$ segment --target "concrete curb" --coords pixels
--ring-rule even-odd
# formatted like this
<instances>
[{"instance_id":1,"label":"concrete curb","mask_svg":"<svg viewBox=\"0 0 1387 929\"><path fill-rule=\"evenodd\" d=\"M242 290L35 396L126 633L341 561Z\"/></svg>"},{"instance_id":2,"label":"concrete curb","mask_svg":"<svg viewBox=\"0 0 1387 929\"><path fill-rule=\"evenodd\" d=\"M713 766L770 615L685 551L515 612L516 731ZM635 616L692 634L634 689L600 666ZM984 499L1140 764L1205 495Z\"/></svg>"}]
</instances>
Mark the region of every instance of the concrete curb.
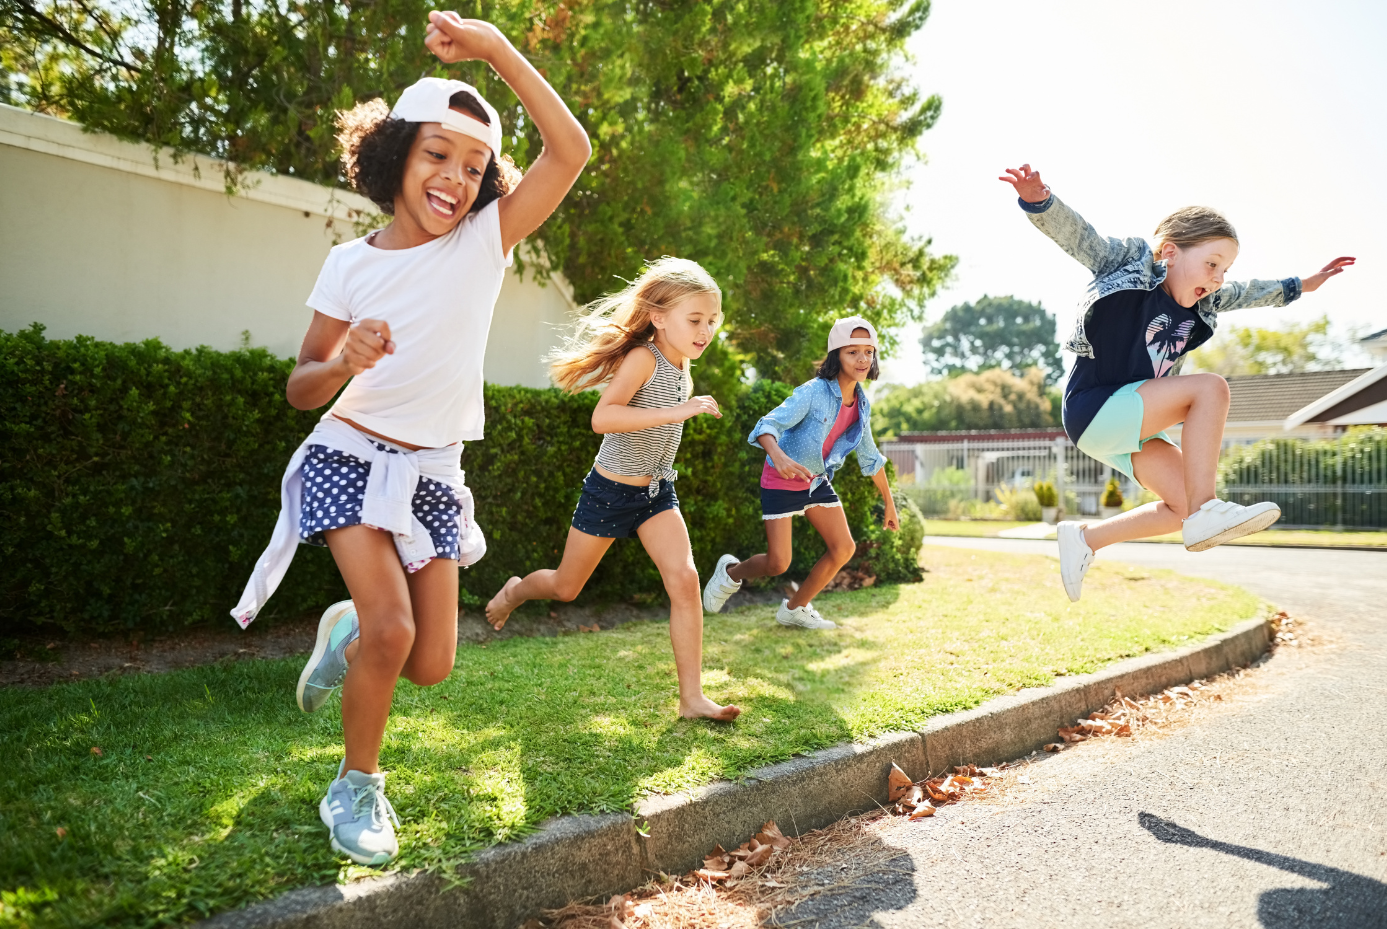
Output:
<instances>
[{"instance_id":1,"label":"concrete curb","mask_svg":"<svg viewBox=\"0 0 1387 929\"><path fill-rule=\"evenodd\" d=\"M1122 661L1106 670L992 699L975 709L933 718L922 731L897 733L866 742L844 744L762 768L737 782L720 782L687 794L649 798L639 803L636 815L558 816L525 840L489 848L459 869L467 885L450 891L439 876L394 874L346 885L303 889L203 922L205 929L372 929L376 927L512 929L544 908L560 907L570 900L622 892L642 884L652 872L680 873L701 865L703 855L717 843L730 848L747 840L767 820L774 819L787 834L800 834L885 803L887 767L894 761L915 778L966 763L990 764L1023 756L1055 738L1056 729L1104 706L1118 690L1131 695L1147 694L1252 663L1266 651L1272 638L1266 620L1254 618L1194 646Z\"/></svg>"}]
</instances>

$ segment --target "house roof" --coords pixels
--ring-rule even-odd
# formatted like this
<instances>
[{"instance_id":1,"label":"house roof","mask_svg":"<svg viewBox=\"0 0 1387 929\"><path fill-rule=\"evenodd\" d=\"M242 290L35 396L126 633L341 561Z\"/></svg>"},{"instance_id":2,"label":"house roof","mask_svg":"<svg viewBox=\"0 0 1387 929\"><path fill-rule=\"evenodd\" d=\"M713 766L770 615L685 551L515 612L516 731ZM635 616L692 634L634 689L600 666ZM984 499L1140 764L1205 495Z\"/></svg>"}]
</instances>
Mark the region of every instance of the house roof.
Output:
<instances>
[{"instance_id":1,"label":"house roof","mask_svg":"<svg viewBox=\"0 0 1387 929\"><path fill-rule=\"evenodd\" d=\"M1272 375L1228 376L1231 399L1228 422L1280 422L1372 370L1368 368L1359 369L1306 372Z\"/></svg>"},{"instance_id":2,"label":"house roof","mask_svg":"<svg viewBox=\"0 0 1387 929\"><path fill-rule=\"evenodd\" d=\"M1336 422L1355 413L1364 414L1365 408L1377 406L1387 400L1387 363L1376 368L1367 370L1356 378L1290 415L1283 424L1285 429L1290 430L1306 422ZM1363 423L1361 418L1352 418L1348 421L1354 424Z\"/></svg>"}]
</instances>

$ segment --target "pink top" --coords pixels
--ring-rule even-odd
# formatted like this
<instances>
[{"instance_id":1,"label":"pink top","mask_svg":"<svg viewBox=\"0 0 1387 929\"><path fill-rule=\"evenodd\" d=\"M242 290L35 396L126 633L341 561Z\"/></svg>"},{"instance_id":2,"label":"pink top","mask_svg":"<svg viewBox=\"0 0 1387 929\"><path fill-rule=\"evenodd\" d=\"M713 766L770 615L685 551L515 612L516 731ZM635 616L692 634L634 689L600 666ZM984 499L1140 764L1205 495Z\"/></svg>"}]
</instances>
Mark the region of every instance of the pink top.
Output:
<instances>
[{"instance_id":1,"label":"pink top","mask_svg":"<svg viewBox=\"0 0 1387 929\"><path fill-rule=\"evenodd\" d=\"M826 461L835 443L858 420L858 403L854 402L849 405L841 406L836 419L826 438L822 452L822 457ZM761 488L801 491L809 490L812 481L806 479L786 479L781 477L769 462L764 462L760 483Z\"/></svg>"}]
</instances>

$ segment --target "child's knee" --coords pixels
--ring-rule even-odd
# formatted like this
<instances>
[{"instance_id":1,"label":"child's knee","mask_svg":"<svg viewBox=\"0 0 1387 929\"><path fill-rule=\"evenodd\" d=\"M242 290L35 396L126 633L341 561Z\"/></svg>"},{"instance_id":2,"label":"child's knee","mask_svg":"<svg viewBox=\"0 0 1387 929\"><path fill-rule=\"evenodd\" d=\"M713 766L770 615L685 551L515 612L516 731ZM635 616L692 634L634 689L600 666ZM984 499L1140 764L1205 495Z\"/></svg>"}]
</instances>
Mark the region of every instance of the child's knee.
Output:
<instances>
[{"instance_id":1,"label":"child's knee","mask_svg":"<svg viewBox=\"0 0 1387 929\"><path fill-rule=\"evenodd\" d=\"M364 625L362 638L363 644L372 653L397 659L402 662L408 658L414 644L415 628L412 615L407 611L392 611L384 615L370 617Z\"/></svg>"},{"instance_id":2,"label":"child's knee","mask_svg":"<svg viewBox=\"0 0 1387 929\"><path fill-rule=\"evenodd\" d=\"M408 679L413 683L419 686L432 686L440 683L448 678L455 664L455 654L434 656L424 662L412 662L410 667L406 669Z\"/></svg>"},{"instance_id":3,"label":"child's knee","mask_svg":"<svg viewBox=\"0 0 1387 929\"><path fill-rule=\"evenodd\" d=\"M701 585L697 572L693 566L689 564L667 574L664 578L666 590L672 601L681 600L696 600L701 598Z\"/></svg>"},{"instance_id":4,"label":"child's knee","mask_svg":"<svg viewBox=\"0 0 1387 929\"><path fill-rule=\"evenodd\" d=\"M563 602L571 602L580 594L584 586L584 581L570 578L556 577L553 583L553 599Z\"/></svg>"},{"instance_id":5,"label":"child's knee","mask_svg":"<svg viewBox=\"0 0 1387 929\"><path fill-rule=\"evenodd\" d=\"M791 560L791 554L787 552L785 553L768 553L766 557L766 565L765 567L767 576L778 576L783 574L788 570Z\"/></svg>"},{"instance_id":6,"label":"child's knee","mask_svg":"<svg viewBox=\"0 0 1387 929\"><path fill-rule=\"evenodd\" d=\"M1201 373L1193 376L1199 378L1199 389L1210 399L1225 404L1230 403L1231 393L1227 380L1223 376L1213 373Z\"/></svg>"},{"instance_id":7,"label":"child's knee","mask_svg":"<svg viewBox=\"0 0 1387 929\"><path fill-rule=\"evenodd\" d=\"M846 541L840 541L833 543L828 546L828 552L830 556L839 566L846 565L856 553L856 544L850 539Z\"/></svg>"}]
</instances>

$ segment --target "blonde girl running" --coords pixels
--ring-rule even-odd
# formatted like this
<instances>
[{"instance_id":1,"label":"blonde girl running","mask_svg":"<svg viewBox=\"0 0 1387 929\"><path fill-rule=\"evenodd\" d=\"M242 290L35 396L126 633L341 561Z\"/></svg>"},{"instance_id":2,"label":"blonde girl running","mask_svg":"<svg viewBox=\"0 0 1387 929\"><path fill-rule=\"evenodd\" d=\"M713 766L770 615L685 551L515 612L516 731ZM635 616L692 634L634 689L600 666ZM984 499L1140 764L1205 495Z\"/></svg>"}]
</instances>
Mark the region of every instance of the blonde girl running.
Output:
<instances>
[{"instance_id":1,"label":"blonde girl running","mask_svg":"<svg viewBox=\"0 0 1387 929\"><path fill-rule=\"evenodd\" d=\"M587 475L559 567L511 578L486 606L487 620L499 631L516 608L529 599L570 601L577 597L615 538L638 537L660 572L671 602L670 633L679 684L679 715L730 722L742 712L736 705L721 706L704 696L701 683L703 617L698 576L673 484L677 476L673 466L685 421L701 413L721 418L717 402L710 396L691 397L689 365L707 349L721 317L721 290L709 274L693 261L667 257L653 263L626 289L597 301L579 323L569 346L551 357L554 381L570 393L608 381L591 419L594 431L604 436L593 469Z\"/></svg>"}]
</instances>

